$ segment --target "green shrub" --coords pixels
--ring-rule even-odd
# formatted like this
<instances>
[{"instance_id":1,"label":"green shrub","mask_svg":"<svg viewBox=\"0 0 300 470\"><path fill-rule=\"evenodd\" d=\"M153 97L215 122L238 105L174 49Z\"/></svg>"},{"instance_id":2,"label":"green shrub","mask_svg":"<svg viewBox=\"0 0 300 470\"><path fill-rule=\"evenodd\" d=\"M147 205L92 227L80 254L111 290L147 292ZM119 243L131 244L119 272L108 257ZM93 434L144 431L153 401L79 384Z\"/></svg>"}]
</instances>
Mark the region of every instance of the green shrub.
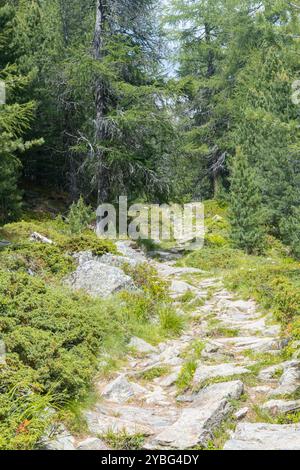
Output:
<instances>
[{"instance_id":1,"label":"green shrub","mask_svg":"<svg viewBox=\"0 0 300 470\"><path fill-rule=\"evenodd\" d=\"M71 206L68 214L67 221L69 228L71 234L78 234L84 231L95 217L95 213L91 207L86 205L82 197L80 197L78 201Z\"/></svg>"},{"instance_id":2,"label":"green shrub","mask_svg":"<svg viewBox=\"0 0 300 470\"><path fill-rule=\"evenodd\" d=\"M9 247L0 254L0 265L4 268L14 271L21 271L26 272L30 269L34 274L38 274L43 276L54 275L60 278L72 271L75 267L74 259L68 254L63 252L58 246L54 245L28 242L22 244Z\"/></svg>"},{"instance_id":3,"label":"green shrub","mask_svg":"<svg viewBox=\"0 0 300 470\"><path fill-rule=\"evenodd\" d=\"M205 237L205 242L207 246L212 247L222 247L228 245L228 240L225 239L222 235L218 234L210 234L208 233Z\"/></svg>"},{"instance_id":4,"label":"green shrub","mask_svg":"<svg viewBox=\"0 0 300 470\"><path fill-rule=\"evenodd\" d=\"M117 252L116 248L114 244L111 240L101 239L93 232L91 231L80 235L71 237L59 244L60 249L67 252L74 253L84 251L90 251L96 256L101 256L106 253L110 252L116 254Z\"/></svg>"}]
</instances>

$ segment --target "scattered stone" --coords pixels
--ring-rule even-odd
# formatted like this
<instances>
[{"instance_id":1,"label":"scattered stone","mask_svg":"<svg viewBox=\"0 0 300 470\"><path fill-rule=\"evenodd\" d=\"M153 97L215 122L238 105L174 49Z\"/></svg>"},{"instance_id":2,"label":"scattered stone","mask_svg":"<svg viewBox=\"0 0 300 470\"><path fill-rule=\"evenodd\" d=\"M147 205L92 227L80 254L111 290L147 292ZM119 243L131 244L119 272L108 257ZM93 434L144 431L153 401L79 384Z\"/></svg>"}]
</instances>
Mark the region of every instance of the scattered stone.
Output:
<instances>
[{"instance_id":1,"label":"scattered stone","mask_svg":"<svg viewBox=\"0 0 300 470\"><path fill-rule=\"evenodd\" d=\"M173 280L170 290L171 290L171 294L172 294L175 296L180 296L188 292L194 292L198 291L191 285L184 281L177 280Z\"/></svg>"},{"instance_id":2,"label":"scattered stone","mask_svg":"<svg viewBox=\"0 0 300 470\"><path fill-rule=\"evenodd\" d=\"M83 289L84 290L94 297L101 297L105 298L121 290L130 290L134 289L134 285L132 279L124 273L121 269L104 264L97 261L90 261L78 266L77 270L66 279L66 283L75 290Z\"/></svg>"},{"instance_id":3,"label":"scattered stone","mask_svg":"<svg viewBox=\"0 0 300 470\"><path fill-rule=\"evenodd\" d=\"M279 382L279 387L278 387L270 392L270 396L287 395L292 394L298 391L300 387L300 361L292 361L285 364L285 365L283 374Z\"/></svg>"},{"instance_id":4,"label":"scattered stone","mask_svg":"<svg viewBox=\"0 0 300 470\"><path fill-rule=\"evenodd\" d=\"M178 414L177 410L169 407L159 408L152 408L133 406L115 406L112 408L101 405L97 406L95 411L85 413L90 432L96 435L102 435L111 432L117 433L124 432L130 436L141 434L145 436L150 436L161 432L161 430L171 425L177 418Z\"/></svg>"},{"instance_id":5,"label":"scattered stone","mask_svg":"<svg viewBox=\"0 0 300 470\"><path fill-rule=\"evenodd\" d=\"M85 451L94 451L105 450L109 450L109 449L103 441L97 438L88 438L83 441L79 443L78 444L76 450Z\"/></svg>"},{"instance_id":6,"label":"scattered stone","mask_svg":"<svg viewBox=\"0 0 300 470\"><path fill-rule=\"evenodd\" d=\"M269 386L259 386L255 387L252 387L250 390L251 393L253 391L254 393L263 394L269 393L271 389Z\"/></svg>"},{"instance_id":7,"label":"scattered stone","mask_svg":"<svg viewBox=\"0 0 300 470\"><path fill-rule=\"evenodd\" d=\"M0 249L3 248L7 247L11 245L11 242L6 240L0 240Z\"/></svg>"},{"instance_id":8,"label":"scattered stone","mask_svg":"<svg viewBox=\"0 0 300 470\"><path fill-rule=\"evenodd\" d=\"M43 449L48 450L56 450L71 451L76 450L75 445L75 440L73 436L68 432L64 426L60 425L60 432L54 435L46 440L43 440L42 445Z\"/></svg>"},{"instance_id":9,"label":"scattered stone","mask_svg":"<svg viewBox=\"0 0 300 470\"><path fill-rule=\"evenodd\" d=\"M258 379L262 381L267 381L272 383L279 381L275 377L276 374L284 369L284 364L278 364L271 366L264 369L260 371L258 375Z\"/></svg>"},{"instance_id":10,"label":"scattered stone","mask_svg":"<svg viewBox=\"0 0 300 470\"><path fill-rule=\"evenodd\" d=\"M172 425L165 429L153 439L146 444L145 448L150 449L188 449L198 445L205 445L210 438L213 430L216 427L228 416L232 408L230 400L239 398L243 392L243 383L239 381L231 381L233 382L220 383L212 385L202 390L196 395L192 405L183 410L178 420Z\"/></svg>"},{"instance_id":11,"label":"scattered stone","mask_svg":"<svg viewBox=\"0 0 300 470\"><path fill-rule=\"evenodd\" d=\"M241 420L246 417L249 411L249 408L247 407L245 407L239 410L233 415L234 417L237 421Z\"/></svg>"},{"instance_id":12,"label":"scattered stone","mask_svg":"<svg viewBox=\"0 0 300 470\"><path fill-rule=\"evenodd\" d=\"M98 258L98 259L101 263L116 267L121 268L126 264L127 264L133 267L137 266L138 262L137 260L124 256L119 256L108 253L107 253Z\"/></svg>"},{"instance_id":13,"label":"scattered stone","mask_svg":"<svg viewBox=\"0 0 300 470\"><path fill-rule=\"evenodd\" d=\"M179 367L177 367L174 372L165 377L156 379L156 382L162 387L168 388L175 384L180 374L181 368Z\"/></svg>"},{"instance_id":14,"label":"scattered stone","mask_svg":"<svg viewBox=\"0 0 300 470\"><path fill-rule=\"evenodd\" d=\"M243 337L223 338L217 339L212 342L217 345L224 348L225 347L230 348L232 351L237 352L251 350L258 352L266 352L280 350L281 348L280 342L276 339L272 338L258 337L252 336L254 337Z\"/></svg>"},{"instance_id":15,"label":"scattered stone","mask_svg":"<svg viewBox=\"0 0 300 470\"><path fill-rule=\"evenodd\" d=\"M118 403L122 403L128 401L132 397L144 394L147 390L139 385L134 383L129 382L125 376L121 375L116 379L112 382L107 385L102 392L102 397L110 401Z\"/></svg>"},{"instance_id":16,"label":"scattered stone","mask_svg":"<svg viewBox=\"0 0 300 470\"><path fill-rule=\"evenodd\" d=\"M54 242L46 237L42 235L37 232L33 232L30 237L31 242L32 241L39 242L46 244L53 244Z\"/></svg>"},{"instance_id":17,"label":"scattered stone","mask_svg":"<svg viewBox=\"0 0 300 470\"><path fill-rule=\"evenodd\" d=\"M268 412L272 415L275 416L279 414L283 414L300 410L300 400L271 400L262 405L261 409Z\"/></svg>"},{"instance_id":18,"label":"scattered stone","mask_svg":"<svg viewBox=\"0 0 300 470\"><path fill-rule=\"evenodd\" d=\"M176 260L182 257L181 256L179 253L177 253L169 251L158 250L154 250L149 252L148 251L148 256L152 258L158 258L162 260L163 261L169 261Z\"/></svg>"},{"instance_id":19,"label":"scattered stone","mask_svg":"<svg viewBox=\"0 0 300 470\"><path fill-rule=\"evenodd\" d=\"M116 245L118 252L122 254L122 255L131 259L138 263L142 263L147 262L147 259L143 251L136 248L136 246L134 249L134 244L130 241L120 241L116 242Z\"/></svg>"},{"instance_id":20,"label":"scattered stone","mask_svg":"<svg viewBox=\"0 0 300 470\"><path fill-rule=\"evenodd\" d=\"M159 275L164 276L162 277L178 276L186 274L201 274L205 272L201 270L196 268L182 267L171 266L168 264L159 263L155 263L154 265Z\"/></svg>"},{"instance_id":21,"label":"scattered stone","mask_svg":"<svg viewBox=\"0 0 300 470\"><path fill-rule=\"evenodd\" d=\"M6 348L5 344L3 340L0 340L0 364L5 364L6 362Z\"/></svg>"},{"instance_id":22,"label":"scattered stone","mask_svg":"<svg viewBox=\"0 0 300 470\"><path fill-rule=\"evenodd\" d=\"M83 251L81 252L75 253L73 254L73 258L76 260L79 265L81 265L87 262L92 261L96 258L91 251Z\"/></svg>"},{"instance_id":23,"label":"scattered stone","mask_svg":"<svg viewBox=\"0 0 300 470\"><path fill-rule=\"evenodd\" d=\"M238 425L233 438L225 443L224 450L300 450L300 425L280 425L260 423L242 423Z\"/></svg>"},{"instance_id":24,"label":"scattered stone","mask_svg":"<svg viewBox=\"0 0 300 470\"><path fill-rule=\"evenodd\" d=\"M137 337L132 337L129 344L129 347L134 348L137 352L142 353L148 354L149 353L156 353L157 351L158 350L142 339Z\"/></svg>"},{"instance_id":25,"label":"scattered stone","mask_svg":"<svg viewBox=\"0 0 300 470\"><path fill-rule=\"evenodd\" d=\"M198 366L194 375L193 384L195 385L199 385L207 380L220 377L228 377L232 376L245 374L250 373L250 370L244 367L231 363L225 363L209 366L202 364Z\"/></svg>"}]
</instances>

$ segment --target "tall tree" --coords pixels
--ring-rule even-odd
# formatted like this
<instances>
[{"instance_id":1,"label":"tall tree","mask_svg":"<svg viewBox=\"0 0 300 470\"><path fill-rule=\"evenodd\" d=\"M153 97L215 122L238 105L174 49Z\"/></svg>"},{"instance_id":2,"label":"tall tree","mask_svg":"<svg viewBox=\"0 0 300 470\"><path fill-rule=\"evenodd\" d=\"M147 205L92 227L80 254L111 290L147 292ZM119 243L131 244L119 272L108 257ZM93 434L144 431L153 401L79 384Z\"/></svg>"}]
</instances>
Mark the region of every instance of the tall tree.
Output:
<instances>
[{"instance_id":1,"label":"tall tree","mask_svg":"<svg viewBox=\"0 0 300 470\"><path fill-rule=\"evenodd\" d=\"M34 72L26 75L22 75L18 67L21 51L17 49L11 51L10 46L13 41L14 30L13 29L14 19L17 12L12 2L0 0L0 78L2 81L2 86L5 86L7 102L0 104L0 165L1 169L0 174L0 222L11 220L18 214L20 208L21 196L18 186L18 179L20 175L21 168L20 153L27 151L35 145L42 143L41 140L24 140L23 136L28 130L33 119L35 108L35 104L32 100L27 102L23 100L24 89L29 86L33 78Z\"/></svg>"}]
</instances>

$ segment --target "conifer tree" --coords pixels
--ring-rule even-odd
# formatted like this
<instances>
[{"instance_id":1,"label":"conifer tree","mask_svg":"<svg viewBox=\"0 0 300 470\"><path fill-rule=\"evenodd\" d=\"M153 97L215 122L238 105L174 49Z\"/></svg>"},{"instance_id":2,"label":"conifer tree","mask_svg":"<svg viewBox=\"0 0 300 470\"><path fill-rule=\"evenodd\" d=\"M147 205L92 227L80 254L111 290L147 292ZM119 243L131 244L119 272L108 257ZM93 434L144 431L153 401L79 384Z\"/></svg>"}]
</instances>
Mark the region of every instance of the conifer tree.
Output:
<instances>
[{"instance_id":1,"label":"conifer tree","mask_svg":"<svg viewBox=\"0 0 300 470\"><path fill-rule=\"evenodd\" d=\"M249 165L247 158L239 148L237 150L233 165L231 181L231 215L232 239L235 245L249 253L262 252L264 239L263 215L262 208L261 196L257 182L257 177L256 173Z\"/></svg>"},{"instance_id":2,"label":"conifer tree","mask_svg":"<svg viewBox=\"0 0 300 470\"><path fill-rule=\"evenodd\" d=\"M18 187L18 181L20 174L21 167L20 154L29 149L34 145L42 143L39 139L30 141L22 139L23 134L29 129L34 113L35 105L33 101L26 102L21 98L25 87L31 82L32 74L25 76L20 73L16 62L16 58L13 54L9 56L10 46L12 40L13 30L12 25L15 14L15 10L11 2L0 0L0 78L5 89L7 102L0 104L0 222L11 220L17 215L20 209L21 196Z\"/></svg>"}]
</instances>

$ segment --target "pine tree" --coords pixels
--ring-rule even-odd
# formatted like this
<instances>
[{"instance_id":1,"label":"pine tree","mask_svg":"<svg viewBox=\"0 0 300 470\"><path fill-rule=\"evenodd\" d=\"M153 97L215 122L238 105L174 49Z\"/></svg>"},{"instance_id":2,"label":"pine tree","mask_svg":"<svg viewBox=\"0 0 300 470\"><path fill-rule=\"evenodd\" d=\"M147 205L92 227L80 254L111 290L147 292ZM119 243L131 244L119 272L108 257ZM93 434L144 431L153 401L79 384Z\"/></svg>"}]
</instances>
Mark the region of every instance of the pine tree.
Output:
<instances>
[{"instance_id":1,"label":"pine tree","mask_svg":"<svg viewBox=\"0 0 300 470\"><path fill-rule=\"evenodd\" d=\"M21 206L21 196L18 186L18 181L20 174L21 167L20 154L29 149L34 145L42 143L39 141L27 141L22 138L23 134L28 130L34 114L35 102L23 102L21 95L24 89L30 82L32 78L31 74L25 76L20 74L17 64L12 62L16 58L8 54L10 43L11 45L13 30L12 25L15 14L15 10L10 2L0 0L0 23L1 27L0 38L0 79L5 83L7 102L0 105L0 222L11 220L18 214Z\"/></svg>"},{"instance_id":2,"label":"pine tree","mask_svg":"<svg viewBox=\"0 0 300 470\"><path fill-rule=\"evenodd\" d=\"M258 253L262 251L263 247L265 233L263 223L263 217L261 195L257 183L257 176L255 171L250 167L246 156L242 153L241 149L237 149L236 155L233 164L231 182L231 215L232 239L235 245L249 253Z\"/></svg>"}]
</instances>

